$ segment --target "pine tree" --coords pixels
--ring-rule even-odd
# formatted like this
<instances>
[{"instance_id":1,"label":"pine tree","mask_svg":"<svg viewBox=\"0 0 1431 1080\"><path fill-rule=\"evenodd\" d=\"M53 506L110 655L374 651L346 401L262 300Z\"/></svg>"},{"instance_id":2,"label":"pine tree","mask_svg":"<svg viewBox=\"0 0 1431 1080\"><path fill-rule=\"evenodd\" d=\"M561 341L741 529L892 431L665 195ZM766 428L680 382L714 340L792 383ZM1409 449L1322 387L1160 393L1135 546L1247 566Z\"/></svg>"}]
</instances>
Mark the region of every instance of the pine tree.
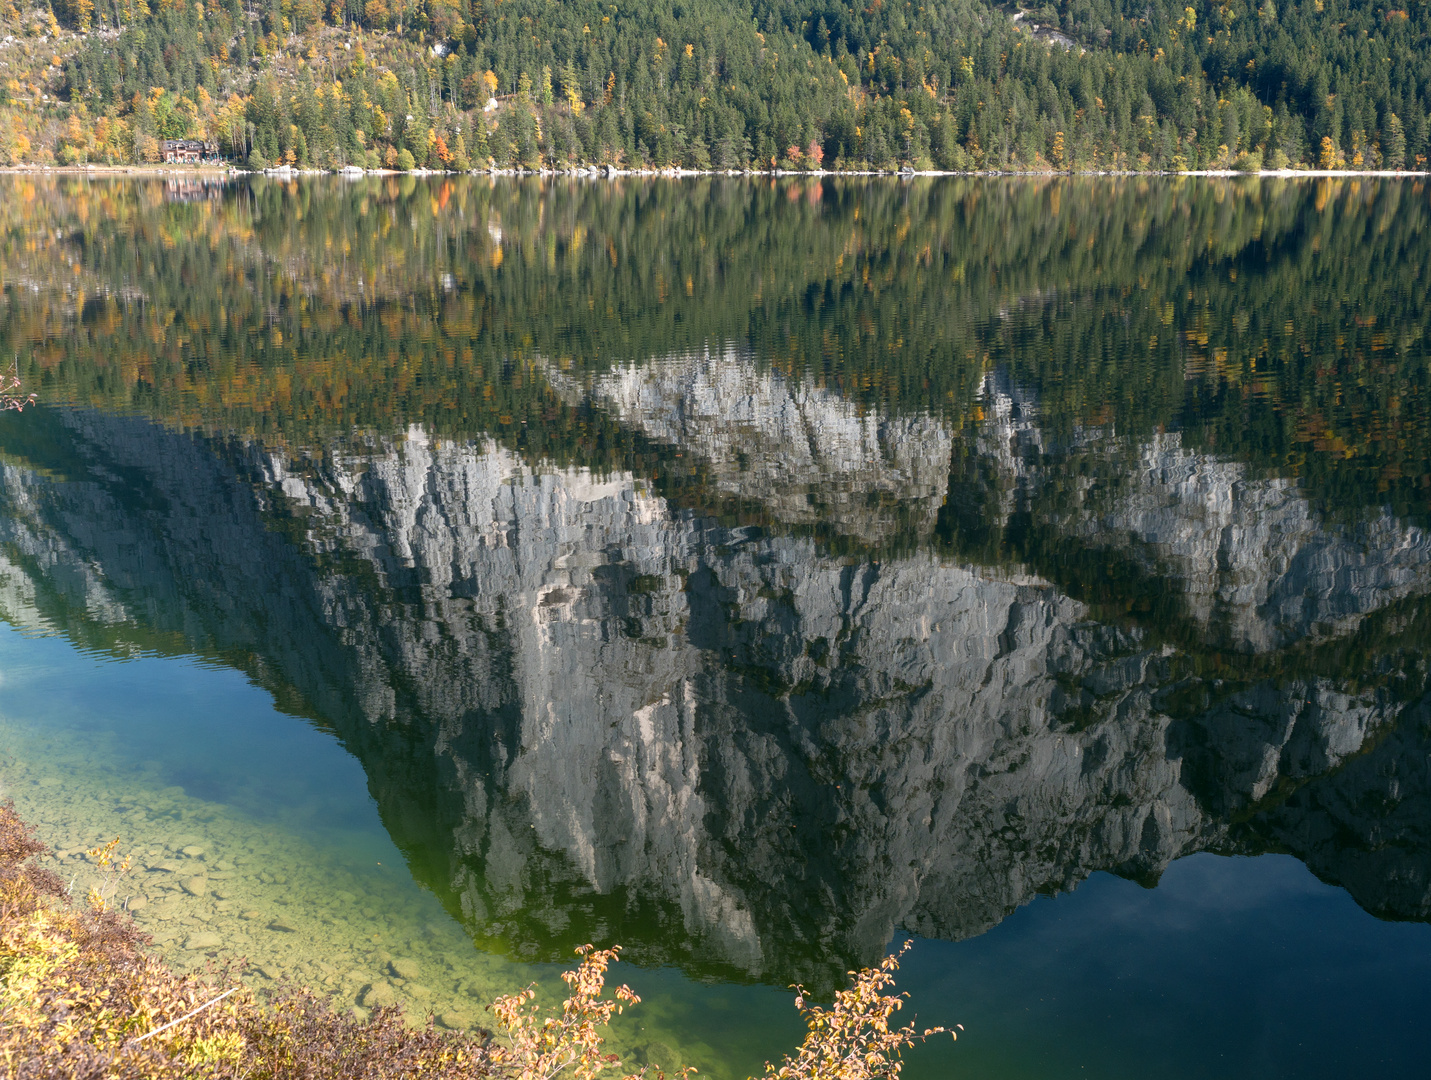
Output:
<instances>
[{"instance_id":1,"label":"pine tree","mask_svg":"<svg viewBox=\"0 0 1431 1080\"><path fill-rule=\"evenodd\" d=\"M485 117L479 113L476 118L472 129L473 135L471 152L474 164L479 168L487 168L491 157L491 151L488 139Z\"/></svg>"},{"instance_id":2,"label":"pine tree","mask_svg":"<svg viewBox=\"0 0 1431 1080\"><path fill-rule=\"evenodd\" d=\"M1414 47L1431 29L1425 4L1376 15L1363 1L1332 0L1324 17L1299 4L1252 0L1243 14L1182 7L1186 0L1153 0L1147 18L1123 19L1102 0L1082 14L1046 8L1037 17L1075 38L1077 48L1028 48L1027 24L989 18L988 0L931 0L917 14L902 5L829 0L801 31L776 0L702 0L672 10L648 0L632 0L609 22L592 22L593 10L532 0L505 0L501 5L449 0L258 0L253 24L238 0L145 7L121 0L115 9L96 4L94 21L116 24L116 35L90 35L62 60L64 102L89 117L112 113L128 134L84 147L0 89L0 102L28 132L48 132L37 153L132 158L141 142L206 128L237 158L256 148L267 162L291 151L295 159L333 166L406 144L420 161L428 158L427 129L466 130L470 160L487 161L486 135L471 124L497 90L516 92L528 116L503 119L504 137L527 162L552 153L589 162L642 159L735 165L782 160L816 140L835 162L934 163L947 168L1047 164L1076 170L1100 164L1151 168L1216 162L1320 164L1323 140L1330 140L1332 168L1346 160L1405 169L1431 158L1431 51ZM320 25L358 21L374 31L330 55ZM92 0L54 0L59 18L75 26ZM1330 19L1341 31L1335 52L1317 47ZM220 103L234 92L251 95L241 118Z\"/></svg>"},{"instance_id":3,"label":"pine tree","mask_svg":"<svg viewBox=\"0 0 1431 1080\"><path fill-rule=\"evenodd\" d=\"M1406 161L1407 140L1402 122L1395 113L1388 112L1382 139L1383 168L1398 170L1404 168Z\"/></svg>"},{"instance_id":4,"label":"pine tree","mask_svg":"<svg viewBox=\"0 0 1431 1080\"><path fill-rule=\"evenodd\" d=\"M1424 169L1431 158L1431 115L1422 114L1416 122L1408 142L1409 163L1418 169Z\"/></svg>"}]
</instances>

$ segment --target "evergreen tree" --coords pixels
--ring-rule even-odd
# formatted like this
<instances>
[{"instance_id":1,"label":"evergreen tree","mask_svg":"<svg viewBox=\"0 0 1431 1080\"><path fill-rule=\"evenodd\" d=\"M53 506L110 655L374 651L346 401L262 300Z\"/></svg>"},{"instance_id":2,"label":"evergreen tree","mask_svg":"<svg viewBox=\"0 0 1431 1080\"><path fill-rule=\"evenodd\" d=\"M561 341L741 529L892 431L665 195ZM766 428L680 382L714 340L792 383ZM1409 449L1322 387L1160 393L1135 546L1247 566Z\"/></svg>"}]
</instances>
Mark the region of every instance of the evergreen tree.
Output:
<instances>
[{"instance_id":1,"label":"evergreen tree","mask_svg":"<svg viewBox=\"0 0 1431 1080\"><path fill-rule=\"evenodd\" d=\"M506 161L571 160L743 167L809 163L815 142L827 167L1168 168L1242 162L1414 166L1428 155L1431 96L1431 6L1386 11L1363 0L1278 0L1190 9L1183 0L1051 0L1017 23L985 0L866 3L846 0L694 0L676 9L642 0L612 10L594 0L506 0L498 6L422 0L346 0L323 9L313 0L270 0L253 22L238 3L156 5L121 25L87 36L66 59L51 152L60 152L68 111L111 112L136 134L119 153L134 154L142 139L214 131L221 103L237 96L253 129L243 141L270 160L287 151L322 166L407 147L418 160L429 155L428 129L470 128L469 154L485 159L474 124L489 97L501 98L494 155ZM364 30L352 43L320 32L327 21ZM77 0L63 0L57 14L78 24ZM1074 47L1053 44L1048 33L1063 35ZM115 23L100 5L91 19Z\"/></svg>"}]
</instances>

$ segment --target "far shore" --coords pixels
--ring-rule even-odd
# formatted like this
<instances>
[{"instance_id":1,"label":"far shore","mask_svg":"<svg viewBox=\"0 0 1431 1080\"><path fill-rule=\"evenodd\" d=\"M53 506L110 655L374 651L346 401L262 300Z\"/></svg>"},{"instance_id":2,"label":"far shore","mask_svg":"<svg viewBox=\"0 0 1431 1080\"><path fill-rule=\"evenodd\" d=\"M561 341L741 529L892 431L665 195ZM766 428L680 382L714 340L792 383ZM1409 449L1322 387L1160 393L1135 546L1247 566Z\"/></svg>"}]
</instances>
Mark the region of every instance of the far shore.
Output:
<instances>
[{"instance_id":1,"label":"far shore","mask_svg":"<svg viewBox=\"0 0 1431 1080\"><path fill-rule=\"evenodd\" d=\"M1176 171L1164 170L984 170L962 171L934 170L838 170L641 168L625 169L602 165L534 169L520 168L473 169L468 171L415 169L404 172L390 169L302 169L290 167L256 170L233 165L46 165L24 164L0 167L0 175L59 175L101 177L128 177L206 178L261 176L282 179L322 176L357 178L367 176L525 176L591 178L788 177L820 178L855 177L911 178L916 177L1158 177L1385 178L1413 178L1431 176L1431 170L1302 169L1254 170L1213 169Z\"/></svg>"}]
</instances>

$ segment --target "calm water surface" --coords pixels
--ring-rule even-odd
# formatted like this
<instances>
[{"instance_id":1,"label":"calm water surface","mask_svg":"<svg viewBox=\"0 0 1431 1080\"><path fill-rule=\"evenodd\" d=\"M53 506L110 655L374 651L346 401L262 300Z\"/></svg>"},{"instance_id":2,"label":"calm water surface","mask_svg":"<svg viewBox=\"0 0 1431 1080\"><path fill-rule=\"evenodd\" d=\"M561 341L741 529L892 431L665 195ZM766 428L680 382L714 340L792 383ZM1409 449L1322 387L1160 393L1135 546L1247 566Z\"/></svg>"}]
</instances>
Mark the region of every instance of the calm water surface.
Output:
<instances>
[{"instance_id":1,"label":"calm water surface","mask_svg":"<svg viewBox=\"0 0 1431 1080\"><path fill-rule=\"evenodd\" d=\"M962 1022L965 1036L911 1053L908 1077L1419 1077L1431 1047L1431 703L1426 650L1431 625L1431 195L1420 180L1057 180L568 182L386 179L301 182L89 181L67 177L0 180L0 352L42 404L0 422L0 785L45 832L76 889L92 877L82 849L116 834L137 859L123 895L176 964L240 954L255 985L295 976L360 1011L390 1000L453 1028L482 1024L490 997L534 980L546 989L578 943L623 944L622 976L647 999L611 1036L626 1057L740 1080L799 1040L791 982L823 994L906 938L916 939L900 978L921 1024Z\"/></svg>"}]
</instances>

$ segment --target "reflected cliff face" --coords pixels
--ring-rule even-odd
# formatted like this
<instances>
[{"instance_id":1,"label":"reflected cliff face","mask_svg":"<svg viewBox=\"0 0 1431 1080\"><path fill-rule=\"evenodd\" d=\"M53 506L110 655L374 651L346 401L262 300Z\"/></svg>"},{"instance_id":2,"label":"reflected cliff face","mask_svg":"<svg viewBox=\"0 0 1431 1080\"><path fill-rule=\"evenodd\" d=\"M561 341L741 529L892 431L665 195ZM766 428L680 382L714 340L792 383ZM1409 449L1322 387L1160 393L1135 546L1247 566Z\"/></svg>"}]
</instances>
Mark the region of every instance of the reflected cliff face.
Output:
<instances>
[{"instance_id":1,"label":"reflected cliff face","mask_svg":"<svg viewBox=\"0 0 1431 1080\"><path fill-rule=\"evenodd\" d=\"M53 620L89 636L130 626L240 663L294 708L331 725L364 763L387 825L424 876L477 933L527 955L558 957L577 939L623 940L635 958L778 981L828 982L877 954L897 927L954 938L982 932L1038 892L1069 888L1099 868L1153 881L1170 860L1196 850L1292 850L1379 915L1423 919L1428 913L1425 705L1421 696L1429 548L1421 531L1381 515L1358 527L1325 525L1287 483L1249 480L1235 463L1186 452L1168 437L1134 449L1085 444L1036 469L1004 449L1036 438L1026 402L1020 428L991 387L989 416L971 442L990 484L986 500L1059 546L1127 569L1128 582L1163 581L1170 613L1160 619L1102 620L1060 575L1080 559L1040 565L973 565L937 544L887 560L832 554L812 538L724 526L656 496L639 477L533 465L491 441L441 442L421 430L300 459L249 444L216 444L92 410L49 412L43 445L67 447L65 463L13 457L3 477L6 618ZM650 384L631 390L622 371L595 381L593 393L636 402L629 422L659 429L722 472L749 445L749 474L785 476L767 490L771 516L809 514L796 478L825 477L856 535L879 534L888 490L915 484L953 438L932 423L853 423L840 401L801 395L727 356L720 379L753 409L734 420L710 410L709 358L656 364ZM1033 494L1073 468L1102 482L1054 500ZM797 447L778 453L785 420L802 431Z\"/></svg>"},{"instance_id":2,"label":"reflected cliff face","mask_svg":"<svg viewBox=\"0 0 1431 1080\"><path fill-rule=\"evenodd\" d=\"M197 434L94 399L0 420L0 606L7 621L57 626L92 645L195 650L244 668L288 709L331 727L362 762L388 827L414 866L478 937L527 957L561 958L579 941L623 942L631 959L759 980L827 986L878 955L898 928L954 939L983 932L1038 893L1070 889L1098 869L1153 883L1171 860L1194 851L1290 851L1383 918L1431 916L1431 792L1425 650L1431 623L1431 544L1418 509L1392 504L1399 479L1348 498L1340 466L1314 459L1278 471L1255 453L1219 449L1231 416L1260 408L1255 393L1210 405L1230 384L1174 372L1189 398L1154 425L1117 409L1118 383L1100 405L1066 406L1067 383L1044 385L1040 359L997 364L995 353L1042 323L1057 294L1028 288L965 332L991 346L976 375L931 384L968 387L954 407L906 408L777 364L714 313L703 345L606 363L535 351L493 390L529 419L456 430L414 411L362 433L267 436L211 421ZM1285 245L1318 194L1307 188L1287 205L1260 195L1262 259L1281 215ZM1165 325L1161 339L1197 353L1197 325ZM973 235L1007 220L965 207L958 227ZM1103 296L1101 320L1117 322L1127 301ZM1404 382L1402 415L1422 407ZM275 378L260 367L235 385Z\"/></svg>"}]
</instances>

